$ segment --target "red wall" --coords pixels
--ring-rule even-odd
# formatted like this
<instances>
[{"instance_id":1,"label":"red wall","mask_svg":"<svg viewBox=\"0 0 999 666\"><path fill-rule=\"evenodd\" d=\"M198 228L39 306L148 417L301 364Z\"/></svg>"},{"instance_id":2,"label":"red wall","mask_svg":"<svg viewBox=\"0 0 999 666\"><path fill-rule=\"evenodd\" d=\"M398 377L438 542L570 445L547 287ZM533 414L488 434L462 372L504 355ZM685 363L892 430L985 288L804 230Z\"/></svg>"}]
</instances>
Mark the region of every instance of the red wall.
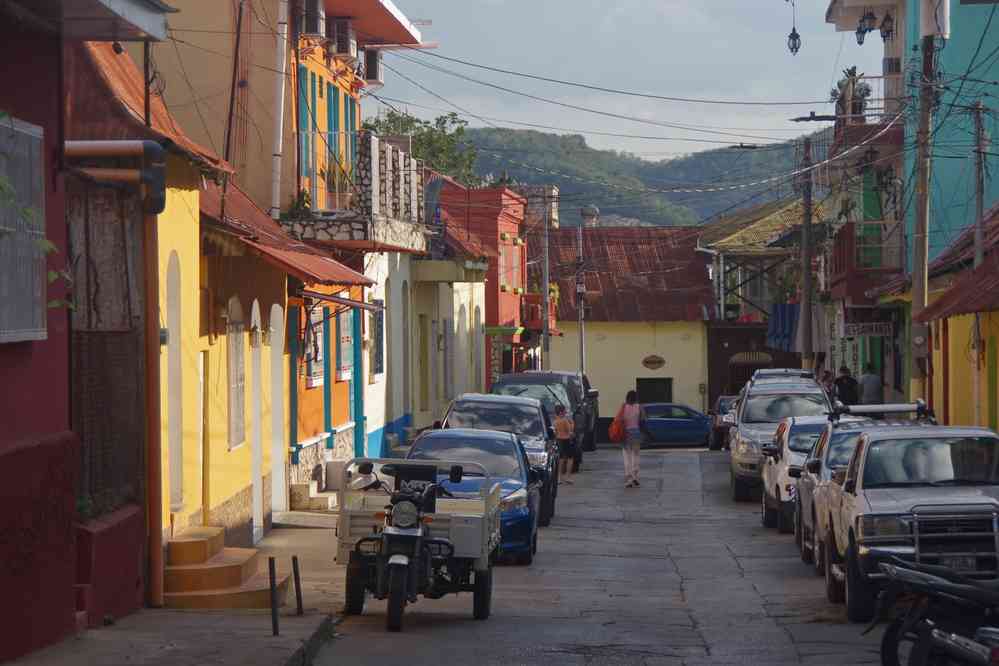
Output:
<instances>
[{"instance_id":1,"label":"red wall","mask_svg":"<svg viewBox=\"0 0 999 666\"><path fill-rule=\"evenodd\" d=\"M49 309L47 341L0 344L0 488L4 488L0 519L0 617L5 618L0 648L0 662L66 637L74 628L74 520L79 454L77 440L70 430L69 398L68 315L66 309ZM16 118L45 128L46 236L61 250L48 258L51 268L66 266L64 191L56 159L59 132L61 51L59 41L49 34L35 33L4 15L0 20L0 107ZM49 288L48 299L61 298L63 289Z\"/></svg>"}]
</instances>

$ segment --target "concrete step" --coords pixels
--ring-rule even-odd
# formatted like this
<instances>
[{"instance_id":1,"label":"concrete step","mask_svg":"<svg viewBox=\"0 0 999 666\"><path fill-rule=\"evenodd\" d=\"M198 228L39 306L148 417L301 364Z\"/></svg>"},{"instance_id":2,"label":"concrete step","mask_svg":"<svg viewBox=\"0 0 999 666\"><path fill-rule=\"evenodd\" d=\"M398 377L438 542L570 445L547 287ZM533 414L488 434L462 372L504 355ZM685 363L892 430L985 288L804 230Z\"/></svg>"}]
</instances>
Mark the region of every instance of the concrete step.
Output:
<instances>
[{"instance_id":1,"label":"concrete step","mask_svg":"<svg viewBox=\"0 0 999 666\"><path fill-rule=\"evenodd\" d=\"M292 484L290 493L291 507L292 511L326 511L337 510L337 498L335 492L320 491L315 481L307 484Z\"/></svg>"},{"instance_id":2,"label":"concrete step","mask_svg":"<svg viewBox=\"0 0 999 666\"><path fill-rule=\"evenodd\" d=\"M223 550L225 533L224 528L220 527L188 527L178 535L168 541L167 565L186 565L204 563Z\"/></svg>"},{"instance_id":3,"label":"concrete step","mask_svg":"<svg viewBox=\"0 0 999 666\"><path fill-rule=\"evenodd\" d=\"M335 529L339 516L338 512L322 511L290 511L286 512L273 512L272 521L275 528L304 528L327 529Z\"/></svg>"},{"instance_id":4,"label":"concrete step","mask_svg":"<svg viewBox=\"0 0 999 666\"><path fill-rule=\"evenodd\" d=\"M164 605L169 608L195 610L220 609L270 609L270 590L268 573L262 572L256 574L238 586L226 588L180 592L169 592L164 594ZM277 579L277 590L278 606L284 606L290 582L291 574L279 572Z\"/></svg>"},{"instance_id":5,"label":"concrete step","mask_svg":"<svg viewBox=\"0 0 999 666\"><path fill-rule=\"evenodd\" d=\"M257 549L239 548L224 548L221 552L202 563L182 565L170 565L165 567L164 578L164 591L170 593L199 591L237 587L253 576L258 572L258 553Z\"/></svg>"}]
</instances>

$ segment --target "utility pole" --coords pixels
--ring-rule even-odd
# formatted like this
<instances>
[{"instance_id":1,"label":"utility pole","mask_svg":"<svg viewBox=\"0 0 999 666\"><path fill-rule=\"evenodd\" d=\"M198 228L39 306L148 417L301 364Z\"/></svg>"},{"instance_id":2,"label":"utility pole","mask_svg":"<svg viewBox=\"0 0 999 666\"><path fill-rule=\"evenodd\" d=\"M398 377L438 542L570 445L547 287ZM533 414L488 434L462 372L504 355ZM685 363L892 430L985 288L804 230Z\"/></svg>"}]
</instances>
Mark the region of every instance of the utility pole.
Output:
<instances>
[{"instance_id":1,"label":"utility pole","mask_svg":"<svg viewBox=\"0 0 999 666\"><path fill-rule=\"evenodd\" d=\"M801 305L802 347L801 360L803 369L813 369L812 304L812 274L811 270L812 256L811 226L813 214L811 160L811 139L807 137L804 140L804 151L802 164L803 176L802 184L803 192L803 217L801 243L802 292Z\"/></svg>"},{"instance_id":2,"label":"utility pole","mask_svg":"<svg viewBox=\"0 0 999 666\"><path fill-rule=\"evenodd\" d=\"M581 374L585 374L586 369L585 362L585 290L583 232L583 227L590 223L596 226L600 213L598 208L592 204L582 208L580 212L582 219L577 230L577 254L576 295L579 335L579 365Z\"/></svg>"},{"instance_id":3,"label":"utility pole","mask_svg":"<svg viewBox=\"0 0 999 666\"><path fill-rule=\"evenodd\" d=\"M976 212L974 240L974 260L973 265L976 270L980 267L984 259L984 199L985 171L984 164L985 138L983 119L984 106L980 100L975 105L973 111L975 121L976 143ZM975 371L973 375L973 397L975 425L982 426L981 389L981 376L982 342L979 313L975 313L973 337L973 347L975 355Z\"/></svg>"},{"instance_id":4,"label":"utility pole","mask_svg":"<svg viewBox=\"0 0 999 666\"><path fill-rule=\"evenodd\" d=\"M546 186L544 193L544 226L542 239L542 283L541 287L542 305L542 359L541 369L546 370L550 369L550 330L549 321L550 299L550 276L549 253L550 231L550 207L552 203Z\"/></svg>"},{"instance_id":5,"label":"utility pole","mask_svg":"<svg viewBox=\"0 0 999 666\"><path fill-rule=\"evenodd\" d=\"M928 231L930 211L929 185L931 169L931 127L934 98L935 70L935 38L933 34L925 34L922 39L922 78L920 92L919 127L917 133L917 149L916 216L913 240L913 295L911 311L911 339L913 350L911 365L911 378L921 380L917 397L925 398L927 394L927 366L923 363L929 355L927 325L916 322L916 317L927 307L928 275Z\"/></svg>"},{"instance_id":6,"label":"utility pole","mask_svg":"<svg viewBox=\"0 0 999 666\"><path fill-rule=\"evenodd\" d=\"M224 158L227 163L231 157L231 149L232 129L235 107L235 101L239 72L239 64L244 6L245 0L240 0L237 12L235 40L231 84L224 144ZM220 206L220 217L225 218L225 202L230 175L226 175L223 181L223 188Z\"/></svg>"}]
</instances>

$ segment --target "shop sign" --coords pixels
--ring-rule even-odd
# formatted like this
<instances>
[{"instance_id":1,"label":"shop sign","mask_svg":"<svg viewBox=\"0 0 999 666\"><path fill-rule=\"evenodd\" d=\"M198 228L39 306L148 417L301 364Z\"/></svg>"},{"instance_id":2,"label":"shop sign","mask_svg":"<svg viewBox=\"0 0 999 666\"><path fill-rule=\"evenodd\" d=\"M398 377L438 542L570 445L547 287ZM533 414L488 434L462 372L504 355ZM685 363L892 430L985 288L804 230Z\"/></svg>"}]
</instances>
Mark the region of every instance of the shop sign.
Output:
<instances>
[{"instance_id":1,"label":"shop sign","mask_svg":"<svg viewBox=\"0 0 999 666\"><path fill-rule=\"evenodd\" d=\"M666 362L665 359L660 356L654 354L645 357L642 361L642 365L648 369L653 370L658 370L665 366Z\"/></svg>"},{"instance_id":2,"label":"shop sign","mask_svg":"<svg viewBox=\"0 0 999 666\"><path fill-rule=\"evenodd\" d=\"M862 323L848 323L844 325L844 331L845 337L870 336L893 337L893 324L890 322L864 322Z\"/></svg>"}]
</instances>

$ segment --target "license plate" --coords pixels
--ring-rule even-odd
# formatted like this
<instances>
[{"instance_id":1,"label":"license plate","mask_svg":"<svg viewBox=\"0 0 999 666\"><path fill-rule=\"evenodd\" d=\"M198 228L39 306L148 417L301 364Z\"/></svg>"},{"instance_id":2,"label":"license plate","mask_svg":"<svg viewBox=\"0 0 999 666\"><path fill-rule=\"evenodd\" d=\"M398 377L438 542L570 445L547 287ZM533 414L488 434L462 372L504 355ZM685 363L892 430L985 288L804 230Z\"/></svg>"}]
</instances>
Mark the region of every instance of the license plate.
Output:
<instances>
[{"instance_id":1,"label":"license plate","mask_svg":"<svg viewBox=\"0 0 999 666\"><path fill-rule=\"evenodd\" d=\"M961 557L941 557L941 565L955 570L956 571L973 571L977 569L977 561L976 557L965 556Z\"/></svg>"}]
</instances>

